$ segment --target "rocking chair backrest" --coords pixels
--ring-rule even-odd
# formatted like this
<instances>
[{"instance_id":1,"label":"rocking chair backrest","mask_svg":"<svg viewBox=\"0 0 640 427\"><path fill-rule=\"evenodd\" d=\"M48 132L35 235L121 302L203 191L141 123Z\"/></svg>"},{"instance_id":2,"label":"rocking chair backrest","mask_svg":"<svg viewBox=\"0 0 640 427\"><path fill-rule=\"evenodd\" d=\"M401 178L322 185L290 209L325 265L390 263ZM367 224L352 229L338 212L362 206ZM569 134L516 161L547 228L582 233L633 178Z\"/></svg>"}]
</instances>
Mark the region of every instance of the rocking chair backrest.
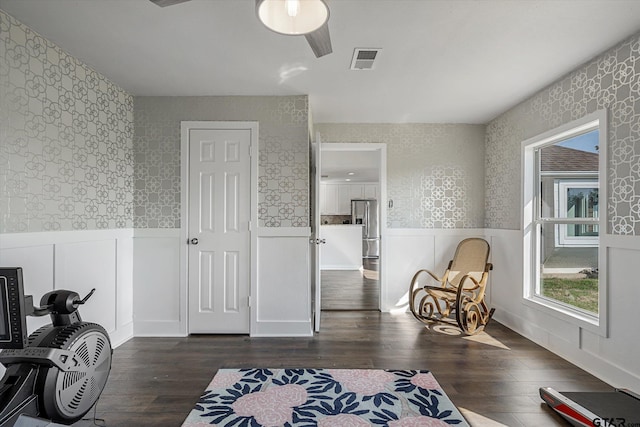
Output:
<instances>
[{"instance_id":1,"label":"rocking chair backrest","mask_svg":"<svg viewBox=\"0 0 640 427\"><path fill-rule=\"evenodd\" d=\"M448 280L450 284L457 287L462 277L468 274L479 281L484 271L488 261L490 250L489 244L486 240L479 238L468 238L461 241L458 245L451 264ZM470 280L469 283L465 283L465 289L469 286L473 285Z\"/></svg>"}]
</instances>

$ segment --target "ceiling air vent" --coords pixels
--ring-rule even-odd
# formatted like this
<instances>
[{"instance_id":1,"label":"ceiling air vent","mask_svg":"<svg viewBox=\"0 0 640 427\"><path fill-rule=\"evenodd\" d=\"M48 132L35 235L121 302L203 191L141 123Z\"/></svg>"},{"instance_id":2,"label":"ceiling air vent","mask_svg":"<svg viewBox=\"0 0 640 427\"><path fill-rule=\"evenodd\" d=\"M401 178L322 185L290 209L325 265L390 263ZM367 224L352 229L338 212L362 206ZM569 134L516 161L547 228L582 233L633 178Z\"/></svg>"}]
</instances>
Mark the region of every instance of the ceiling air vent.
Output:
<instances>
[{"instance_id":1,"label":"ceiling air vent","mask_svg":"<svg viewBox=\"0 0 640 427\"><path fill-rule=\"evenodd\" d=\"M177 4L185 2L190 0L149 0L153 3L161 7L171 6Z\"/></svg>"},{"instance_id":2,"label":"ceiling air vent","mask_svg":"<svg viewBox=\"0 0 640 427\"><path fill-rule=\"evenodd\" d=\"M353 70L369 70L373 69L374 62L378 54L381 49L361 48L355 48L350 69Z\"/></svg>"}]
</instances>

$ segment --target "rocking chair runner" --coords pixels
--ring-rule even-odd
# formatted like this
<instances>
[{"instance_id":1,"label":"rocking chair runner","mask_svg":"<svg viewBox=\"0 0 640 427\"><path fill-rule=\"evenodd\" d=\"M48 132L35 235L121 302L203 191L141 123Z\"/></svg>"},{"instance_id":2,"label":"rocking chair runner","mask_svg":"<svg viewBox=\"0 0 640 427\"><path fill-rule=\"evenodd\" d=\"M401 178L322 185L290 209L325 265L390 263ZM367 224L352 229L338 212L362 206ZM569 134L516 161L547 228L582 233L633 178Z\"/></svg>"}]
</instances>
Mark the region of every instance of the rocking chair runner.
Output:
<instances>
[{"instance_id":1,"label":"rocking chair runner","mask_svg":"<svg viewBox=\"0 0 640 427\"><path fill-rule=\"evenodd\" d=\"M410 309L415 318L423 323L440 322L455 324L467 334L472 335L484 329L494 313L494 309L489 310L484 300L489 272L493 267L488 261L490 250L488 242L479 238L468 238L459 243L453 258L449 263L447 269L441 278L430 271L425 269L417 270L411 282L409 297ZM433 286L426 284L433 281L438 282L439 286Z\"/></svg>"}]
</instances>

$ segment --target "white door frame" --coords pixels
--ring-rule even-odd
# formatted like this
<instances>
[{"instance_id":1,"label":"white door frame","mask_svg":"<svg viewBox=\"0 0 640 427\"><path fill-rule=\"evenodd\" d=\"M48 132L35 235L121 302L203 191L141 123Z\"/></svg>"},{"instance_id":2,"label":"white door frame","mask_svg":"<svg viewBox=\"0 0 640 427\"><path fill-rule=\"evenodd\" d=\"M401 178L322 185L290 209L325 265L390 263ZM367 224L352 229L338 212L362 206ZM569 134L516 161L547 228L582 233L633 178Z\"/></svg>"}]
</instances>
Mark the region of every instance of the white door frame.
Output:
<instances>
[{"instance_id":1,"label":"white door frame","mask_svg":"<svg viewBox=\"0 0 640 427\"><path fill-rule=\"evenodd\" d=\"M179 317L180 329L183 335L188 335L189 300L188 295L189 290L188 275L188 247L187 242L189 238L188 220L189 216L189 135L191 129L228 129L251 130L250 177L250 256L249 276L250 284L250 331L254 330L257 317L255 304L253 298L257 293L257 249L258 203L258 122L252 121L181 121L181 194L180 257L180 281L179 304L180 310Z\"/></svg>"},{"instance_id":2,"label":"white door frame","mask_svg":"<svg viewBox=\"0 0 640 427\"><path fill-rule=\"evenodd\" d=\"M380 234L380 256L379 275L380 291L379 295L378 308L382 311L382 301L387 301L386 270L387 259L386 252L387 220L387 147L386 143L340 143L322 142L320 149L323 151L379 151L380 192L379 201L380 213L380 223L381 227Z\"/></svg>"},{"instance_id":3,"label":"white door frame","mask_svg":"<svg viewBox=\"0 0 640 427\"><path fill-rule=\"evenodd\" d=\"M310 242L312 250L311 249L312 260L311 264L313 269L312 274L312 299L314 303L312 308L313 316L314 331L319 333L321 325L321 283L320 260L320 244L322 244L320 201L321 154L322 150L321 135L317 131L315 139L312 143L312 168L311 172L313 189L312 209L312 233Z\"/></svg>"}]
</instances>

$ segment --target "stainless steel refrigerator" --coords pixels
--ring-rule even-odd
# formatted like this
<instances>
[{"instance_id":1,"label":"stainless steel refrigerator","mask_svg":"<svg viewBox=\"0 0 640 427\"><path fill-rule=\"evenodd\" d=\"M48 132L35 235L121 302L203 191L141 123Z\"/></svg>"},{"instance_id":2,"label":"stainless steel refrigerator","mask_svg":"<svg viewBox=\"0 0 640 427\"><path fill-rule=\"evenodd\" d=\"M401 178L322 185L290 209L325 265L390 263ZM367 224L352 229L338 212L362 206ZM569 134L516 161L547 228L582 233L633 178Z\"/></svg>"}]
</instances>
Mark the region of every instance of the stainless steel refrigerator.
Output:
<instances>
[{"instance_id":1,"label":"stainless steel refrigerator","mask_svg":"<svg viewBox=\"0 0 640 427\"><path fill-rule=\"evenodd\" d=\"M352 199L351 205L352 224L362 224L362 234L363 238L362 242L363 254L363 258L379 258L380 252L380 236L379 209L377 200L373 199Z\"/></svg>"}]
</instances>

